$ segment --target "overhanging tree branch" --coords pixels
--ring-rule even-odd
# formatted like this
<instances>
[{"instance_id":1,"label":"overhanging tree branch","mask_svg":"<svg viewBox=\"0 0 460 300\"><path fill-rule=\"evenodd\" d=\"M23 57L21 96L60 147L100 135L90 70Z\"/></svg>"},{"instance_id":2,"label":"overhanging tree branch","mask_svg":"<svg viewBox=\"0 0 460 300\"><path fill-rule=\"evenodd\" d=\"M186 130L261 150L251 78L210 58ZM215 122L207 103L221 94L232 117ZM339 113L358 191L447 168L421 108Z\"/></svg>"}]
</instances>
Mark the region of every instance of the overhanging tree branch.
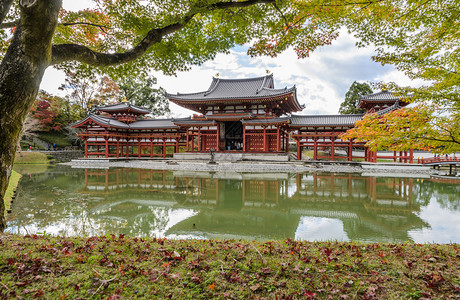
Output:
<instances>
[{"instance_id":1,"label":"overhanging tree branch","mask_svg":"<svg viewBox=\"0 0 460 300\"><path fill-rule=\"evenodd\" d=\"M160 28L155 28L151 29L138 45L124 52L111 54L96 52L85 46L74 44L63 44L53 45L52 50L52 63L53 65L69 61L77 61L95 66L107 66L125 63L135 60L141 56L151 47L161 41L164 36L180 30L186 26L193 18L197 14L232 8L242 8L261 3L275 3L275 0L254 0L238 1L234 0L230 2L220 2L212 4L203 4L198 6L194 6L177 21Z\"/></svg>"},{"instance_id":2,"label":"overhanging tree branch","mask_svg":"<svg viewBox=\"0 0 460 300\"><path fill-rule=\"evenodd\" d=\"M3 23L4 20L9 11L10 8L13 1L14 0L0 0L0 24Z\"/></svg>"}]
</instances>

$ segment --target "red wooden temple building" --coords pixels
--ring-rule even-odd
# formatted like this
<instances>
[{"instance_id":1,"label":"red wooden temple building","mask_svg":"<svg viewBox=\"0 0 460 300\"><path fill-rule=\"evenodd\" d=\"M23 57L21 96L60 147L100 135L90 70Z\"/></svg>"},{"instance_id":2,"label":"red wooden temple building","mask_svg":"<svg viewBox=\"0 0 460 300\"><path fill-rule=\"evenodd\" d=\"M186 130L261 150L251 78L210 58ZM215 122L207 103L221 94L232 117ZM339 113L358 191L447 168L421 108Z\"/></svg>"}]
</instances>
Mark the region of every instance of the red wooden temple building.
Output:
<instances>
[{"instance_id":1,"label":"red wooden temple building","mask_svg":"<svg viewBox=\"0 0 460 300\"><path fill-rule=\"evenodd\" d=\"M358 157L353 155L353 149L365 149L365 161L375 162L378 154L367 150L363 143L340 140L339 135L354 126L355 122L361 119L364 114L356 115L296 115L291 113L299 112L305 107L297 101L295 86L289 88L275 89L273 74L261 77L244 79L228 79L214 78L206 92L166 94L170 101L198 113L189 118L173 119L153 119L145 117L150 111L125 102L99 107L96 114L91 114L73 126L81 130L78 136L85 140L85 157L92 156L110 158L131 157L140 158L167 157L179 152L200 153L211 151L233 153L289 153L289 139L293 138L297 146L297 158L302 160L302 151L307 148L314 151L314 160L323 159L333 160L345 157L336 153L346 151L346 158L350 161ZM400 108L406 104L387 91L361 97L358 107L381 115ZM408 162L412 160L412 153L395 153L379 157Z\"/></svg>"}]
</instances>

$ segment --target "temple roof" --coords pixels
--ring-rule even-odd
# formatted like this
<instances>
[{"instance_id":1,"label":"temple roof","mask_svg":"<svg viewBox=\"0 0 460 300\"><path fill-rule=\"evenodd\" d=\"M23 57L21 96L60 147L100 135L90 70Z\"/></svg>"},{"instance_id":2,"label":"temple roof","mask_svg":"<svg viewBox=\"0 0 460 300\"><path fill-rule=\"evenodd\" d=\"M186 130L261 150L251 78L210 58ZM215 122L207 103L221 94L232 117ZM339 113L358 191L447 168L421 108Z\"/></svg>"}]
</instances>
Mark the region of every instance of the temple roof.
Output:
<instances>
[{"instance_id":1,"label":"temple roof","mask_svg":"<svg viewBox=\"0 0 460 300\"><path fill-rule=\"evenodd\" d=\"M130 128L129 125L119 121L117 119L93 114L90 114L83 119L73 124L72 127L79 127L79 126L84 124L85 123L89 120L91 120L98 124L102 126L112 127L126 129Z\"/></svg>"},{"instance_id":2,"label":"temple roof","mask_svg":"<svg viewBox=\"0 0 460 300\"><path fill-rule=\"evenodd\" d=\"M246 125L263 125L278 124L289 123L291 118L289 117L282 117L278 118L274 118L258 119L252 119L242 120L242 123Z\"/></svg>"},{"instance_id":3,"label":"temple roof","mask_svg":"<svg viewBox=\"0 0 460 300\"><path fill-rule=\"evenodd\" d=\"M114 118L107 117L98 115L91 114L83 119L73 124L72 127L78 127L83 124L90 120L95 122L102 126L117 128L122 129L161 129L178 128L178 126L173 123L173 119L156 119L138 120L132 123L128 124L121 122Z\"/></svg>"},{"instance_id":4,"label":"temple roof","mask_svg":"<svg viewBox=\"0 0 460 300\"><path fill-rule=\"evenodd\" d=\"M296 98L296 87L278 89L274 89L274 83L273 74L271 74L266 76L253 78L239 79L223 79L214 77L209 88L205 91L194 93L187 93L183 94L179 93L175 94L171 94L167 93L166 95L171 101L181 103L191 103L198 104L212 101L216 102L237 103L247 99L264 99L291 94L293 98L297 110L301 110L303 108L298 102ZM236 102L232 100L238 100Z\"/></svg>"},{"instance_id":5,"label":"temple roof","mask_svg":"<svg viewBox=\"0 0 460 300\"><path fill-rule=\"evenodd\" d=\"M295 127L308 126L353 126L357 121L361 120L364 114L355 114L351 115L291 115L291 126Z\"/></svg>"},{"instance_id":6,"label":"temple roof","mask_svg":"<svg viewBox=\"0 0 460 300\"><path fill-rule=\"evenodd\" d=\"M196 125L205 126L212 126L218 124L213 120L197 120L189 118L182 118L180 119L173 119L173 123L178 125L181 126L187 127L188 126L198 126Z\"/></svg>"},{"instance_id":7,"label":"temple roof","mask_svg":"<svg viewBox=\"0 0 460 300\"><path fill-rule=\"evenodd\" d=\"M174 129L178 128L178 126L174 124L173 119L146 119L144 120L139 120L129 124L130 129L153 129L162 128L167 129L174 128Z\"/></svg>"},{"instance_id":8,"label":"temple roof","mask_svg":"<svg viewBox=\"0 0 460 300\"><path fill-rule=\"evenodd\" d=\"M399 101L400 101L400 99L396 97L390 92L385 90L380 92L361 96L360 95L357 107L362 109L362 104L365 104L362 102L369 103L393 103Z\"/></svg>"},{"instance_id":9,"label":"temple roof","mask_svg":"<svg viewBox=\"0 0 460 300\"><path fill-rule=\"evenodd\" d=\"M399 101L398 101L393 104L393 105L381 110L380 110L376 112L379 116L382 116L383 115L399 109L402 108L399 104Z\"/></svg>"},{"instance_id":10,"label":"temple roof","mask_svg":"<svg viewBox=\"0 0 460 300\"><path fill-rule=\"evenodd\" d=\"M249 119L254 117L255 116L251 113L235 113L233 114L220 114L206 115L205 118L209 120L215 120L222 121L231 120L235 120Z\"/></svg>"},{"instance_id":11,"label":"temple roof","mask_svg":"<svg viewBox=\"0 0 460 300\"><path fill-rule=\"evenodd\" d=\"M97 106L97 110L109 113L128 111L134 112L140 114L147 114L151 113L151 111L141 107L125 102L121 102L115 104L98 107Z\"/></svg>"}]
</instances>

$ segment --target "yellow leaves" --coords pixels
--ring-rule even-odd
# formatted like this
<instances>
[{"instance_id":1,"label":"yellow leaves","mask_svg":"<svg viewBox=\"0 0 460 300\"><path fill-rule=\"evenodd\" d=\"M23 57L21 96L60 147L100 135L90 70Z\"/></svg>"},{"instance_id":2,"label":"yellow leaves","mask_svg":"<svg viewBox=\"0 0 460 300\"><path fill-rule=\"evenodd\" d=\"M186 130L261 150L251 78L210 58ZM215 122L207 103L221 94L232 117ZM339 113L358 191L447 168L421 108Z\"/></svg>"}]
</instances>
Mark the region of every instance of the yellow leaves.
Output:
<instances>
[{"instance_id":1,"label":"yellow leaves","mask_svg":"<svg viewBox=\"0 0 460 300\"><path fill-rule=\"evenodd\" d=\"M215 290L216 286L215 283L212 283L212 284L208 286L208 290L210 291Z\"/></svg>"}]
</instances>

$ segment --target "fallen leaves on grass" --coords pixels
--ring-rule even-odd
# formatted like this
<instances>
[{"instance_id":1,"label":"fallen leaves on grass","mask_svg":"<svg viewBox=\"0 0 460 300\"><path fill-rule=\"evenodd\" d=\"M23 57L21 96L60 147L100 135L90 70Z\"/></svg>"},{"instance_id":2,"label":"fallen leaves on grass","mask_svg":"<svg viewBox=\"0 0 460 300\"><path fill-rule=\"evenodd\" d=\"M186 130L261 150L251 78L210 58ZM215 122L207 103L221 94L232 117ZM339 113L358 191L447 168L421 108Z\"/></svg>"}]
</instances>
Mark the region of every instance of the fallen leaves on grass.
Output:
<instances>
[{"instance_id":1,"label":"fallen leaves on grass","mask_svg":"<svg viewBox=\"0 0 460 300\"><path fill-rule=\"evenodd\" d=\"M267 298L292 299L299 298L314 299L321 298L344 299L425 298L459 297L460 270L458 245L382 244L375 243L301 242L288 239L281 241L255 242L204 240L176 240L132 238L123 235L82 238L63 238L37 235L25 236L9 235L1 241L3 250L0 254L0 298L7 299L26 295L30 297L61 299L93 298L114 299L143 297L174 298Z\"/></svg>"}]
</instances>

